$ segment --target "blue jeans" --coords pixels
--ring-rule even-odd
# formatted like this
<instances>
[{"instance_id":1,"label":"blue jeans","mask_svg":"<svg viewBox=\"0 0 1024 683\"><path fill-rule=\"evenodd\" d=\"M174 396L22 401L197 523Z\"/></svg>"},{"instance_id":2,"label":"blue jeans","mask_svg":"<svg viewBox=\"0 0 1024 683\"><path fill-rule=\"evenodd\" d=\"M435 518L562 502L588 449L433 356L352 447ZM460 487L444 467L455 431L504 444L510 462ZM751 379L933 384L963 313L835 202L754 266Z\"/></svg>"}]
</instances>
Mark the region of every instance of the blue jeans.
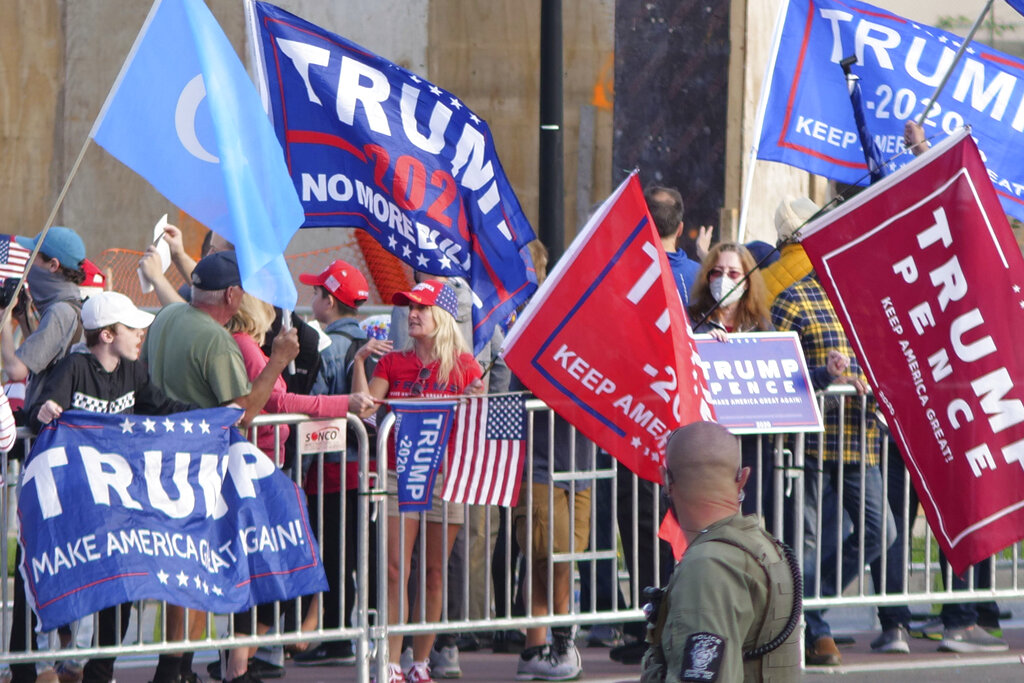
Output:
<instances>
[{"instance_id":1,"label":"blue jeans","mask_svg":"<svg viewBox=\"0 0 1024 683\"><path fill-rule=\"evenodd\" d=\"M820 581L820 596L825 597L837 595L856 579L863 566L876 560L882 552L882 534L883 524L887 525L886 540L895 539L895 523L884 497L880 470L878 466L866 466L862 482L860 464L844 465L842 480L842 504L840 510L835 503L839 494L839 463L826 461L822 466L822 478L820 492L817 474L811 466L805 474L805 507L804 584L805 596L813 596ZM806 610L805 617L807 628L806 639L809 644L822 637L831 635L830 627L824 619L824 610ZM864 554L861 560L858 544L862 492L864 500ZM817 528L817 506L819 500L823 502L821 530ZM841 558L841 576L836 575L837 557ZM839 542L837 528L840 522L843 542ZM816 572L820 545L820 574Z\"/></svg>"}]
</instances>

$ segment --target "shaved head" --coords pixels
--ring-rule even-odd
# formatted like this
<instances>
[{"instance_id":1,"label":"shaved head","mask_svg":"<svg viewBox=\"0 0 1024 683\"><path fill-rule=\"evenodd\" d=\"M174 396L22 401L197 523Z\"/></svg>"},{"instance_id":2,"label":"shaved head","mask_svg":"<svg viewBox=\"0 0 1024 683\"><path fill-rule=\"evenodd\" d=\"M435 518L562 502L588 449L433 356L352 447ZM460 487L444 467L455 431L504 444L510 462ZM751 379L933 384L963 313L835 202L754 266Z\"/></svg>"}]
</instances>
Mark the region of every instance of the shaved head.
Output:
<instances>
[{"instance_id":1,"label":"shaved head","mask_svg":"<svg viewBox=\"0 0 1024 683\"><path fill-rule=\"evenodd\" d=\"M674 485L683 488L688 492L701 497L723 492L735 492L738 472L741 466L740 441L725 428L715 422L695 422L673 431L666 448L666 466Z\"/></svg>"}]
</instances>

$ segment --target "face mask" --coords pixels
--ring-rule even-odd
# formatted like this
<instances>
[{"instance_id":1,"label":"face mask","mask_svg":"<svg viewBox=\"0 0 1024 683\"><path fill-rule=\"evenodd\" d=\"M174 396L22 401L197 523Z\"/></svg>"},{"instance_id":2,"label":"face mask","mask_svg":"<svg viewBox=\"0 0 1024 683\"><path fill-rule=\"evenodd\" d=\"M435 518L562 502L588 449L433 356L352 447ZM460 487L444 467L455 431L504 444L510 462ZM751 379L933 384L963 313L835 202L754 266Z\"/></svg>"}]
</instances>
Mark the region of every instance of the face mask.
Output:
<instances>
[{"instance_id":1,"label":"face mask","mask_svg":"<svg viewBox=\"0 0 1024 683\"><path fill-rule=\"evenodd\" d=\"M742 283L738 284L731 280L723 276L718 278L710 283L710 291L715 300L719 302L721 306L729 306L739 302L746 290L746 284Z\"/></svg>"},{"instance_id":2,"label":"face mask","mask_svg":"<svg viewBox=\"0 0 1024 683\"><path fill-rule=\"evenodd\" d=\"M29 270L27 277L27 283L33 300L40 310L44 310L51 304L57 301L77 296L77 286L67 280L58 273L52 273L47 269L34 265Z\"/></svg>"}]
</instances>

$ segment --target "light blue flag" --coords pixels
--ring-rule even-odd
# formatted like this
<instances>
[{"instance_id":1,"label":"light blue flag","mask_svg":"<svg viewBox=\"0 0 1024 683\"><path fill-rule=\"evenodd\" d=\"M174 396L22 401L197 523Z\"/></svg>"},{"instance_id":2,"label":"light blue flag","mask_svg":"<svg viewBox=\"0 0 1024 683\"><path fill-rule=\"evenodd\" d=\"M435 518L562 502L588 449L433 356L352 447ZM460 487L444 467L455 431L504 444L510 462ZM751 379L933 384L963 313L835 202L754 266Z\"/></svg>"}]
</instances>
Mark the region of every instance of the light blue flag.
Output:
<instances>
[{"instance_id":1,"label":"light blue flag","mask_svg":"<svg viewBox=\"0 0 1024 683\"><path fill-rule=\"evenodd\" d=\"M156 0L94 127L92 138L149 182L169 200L235 245L244 290L263 300L291 311L298 296L283 257L284 249L304 219L304 213L288 171L280 145L257 92L230 43L202 0Z\"/></svg>"}]
</instances>

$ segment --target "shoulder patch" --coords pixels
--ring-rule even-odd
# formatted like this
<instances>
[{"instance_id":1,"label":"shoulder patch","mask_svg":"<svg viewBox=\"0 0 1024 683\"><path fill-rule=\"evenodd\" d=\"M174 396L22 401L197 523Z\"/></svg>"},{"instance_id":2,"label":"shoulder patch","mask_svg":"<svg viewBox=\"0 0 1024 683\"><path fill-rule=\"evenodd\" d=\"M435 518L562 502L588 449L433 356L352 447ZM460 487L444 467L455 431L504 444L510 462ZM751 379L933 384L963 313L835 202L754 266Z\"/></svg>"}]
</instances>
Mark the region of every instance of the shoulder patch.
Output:
<instances>
[{"instance_id":1,"label":"shoulder patch","mask_svg":"<svg viewBox=\"0 0 1024 683\"><path fill-rule=\"evenodd\" d=\"M679 676L679 681L697 681L702 682L717 681L724 653L725 642L722 637L712 633L704 632L699 632L689 635L684 646L682 667Z\"/></svg>"}]
</instances>

